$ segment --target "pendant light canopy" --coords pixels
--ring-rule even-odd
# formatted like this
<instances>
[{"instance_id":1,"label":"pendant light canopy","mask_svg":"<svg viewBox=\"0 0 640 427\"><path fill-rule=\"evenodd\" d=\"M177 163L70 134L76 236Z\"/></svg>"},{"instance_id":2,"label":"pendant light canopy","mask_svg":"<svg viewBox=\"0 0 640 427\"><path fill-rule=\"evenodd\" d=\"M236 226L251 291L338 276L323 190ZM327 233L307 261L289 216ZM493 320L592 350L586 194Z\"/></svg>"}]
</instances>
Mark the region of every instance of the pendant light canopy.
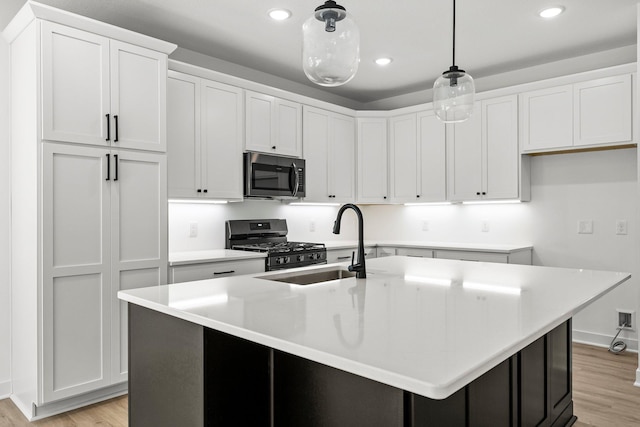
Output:
<instances>
[{"instance_id":1,"label":"pendant light canopy","mask_svg":"<svg viewBox=\"0 0 640 427\"><path fill-rule=\"evenodd\" d=\"M351 80L356 74L360 60L359 51L359 29L344 7L339 5L334 0L329 0L315 9L314 13L303 25L303 69L307 77L316 84L329 87L342 85Z\"/></svg>"},{"instance_id":2,"label":"pendant light canopy","mask_svg":"<svg viewBox=\"0 0 640 427\"><path fill-rule=\"evenodd\" d=\"M473 111L474 106L475 88L472 77L463 70L458 68L455 64L455 0L453 0L453 55L452 66L446 71L435 81L433 91L433 100L434 110L437 116L441 121L449 123L464 121L469 118Z\"/></svg>"}]
</instances>

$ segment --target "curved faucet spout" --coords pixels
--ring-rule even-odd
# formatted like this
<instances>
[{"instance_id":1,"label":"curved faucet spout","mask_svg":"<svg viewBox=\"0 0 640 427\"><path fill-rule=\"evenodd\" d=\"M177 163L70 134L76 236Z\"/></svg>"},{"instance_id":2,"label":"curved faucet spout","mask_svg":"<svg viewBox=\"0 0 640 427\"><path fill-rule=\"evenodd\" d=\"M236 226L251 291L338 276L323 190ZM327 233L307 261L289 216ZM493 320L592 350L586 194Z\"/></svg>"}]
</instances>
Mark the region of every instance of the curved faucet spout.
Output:
<instances>
[{"instance_id":1,"label":"curved faucet spout","mask_svg":"<svg viewBox=\"0 0 640 427\"><path fill-rule=\"evenodd\" d=\"M363 238L363 218L361 210L354 204L349 203L340 207L334 224L333 231L334 234L340 234L340 226L343 213L347 209L352 209L356 213L358 220L358 259L355 264L352 255L352 264L348 268L349 271L356 271L356 278L366 278L366 273L365 258Z\"/></svg>"}]
</instances>

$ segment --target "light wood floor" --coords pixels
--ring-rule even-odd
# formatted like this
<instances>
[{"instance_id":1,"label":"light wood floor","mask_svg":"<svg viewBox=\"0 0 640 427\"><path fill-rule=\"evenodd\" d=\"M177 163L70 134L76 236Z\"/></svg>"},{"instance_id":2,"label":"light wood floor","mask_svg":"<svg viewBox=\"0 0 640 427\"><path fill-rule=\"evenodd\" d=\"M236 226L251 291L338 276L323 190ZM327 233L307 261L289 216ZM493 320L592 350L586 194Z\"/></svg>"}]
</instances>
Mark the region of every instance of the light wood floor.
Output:
<instances>
[{"instance_id":1,"label":"light wood floor","mask_svg":"<svg viewBox=\"0 0 640 427\"><path fill-rule=\"evenodd\" d=\"M573 344L573 386L574 412L578 420L574 427L640 427L640 388L633 386L638 364L638 354L628 352L618 355L611 354L606 349L578 344ZM9 399L0 400L0 427L18 427L27 426L50 427L127 426L128 401L126 396L113 399L29 424Z\"/></svg>"}]
</instances>

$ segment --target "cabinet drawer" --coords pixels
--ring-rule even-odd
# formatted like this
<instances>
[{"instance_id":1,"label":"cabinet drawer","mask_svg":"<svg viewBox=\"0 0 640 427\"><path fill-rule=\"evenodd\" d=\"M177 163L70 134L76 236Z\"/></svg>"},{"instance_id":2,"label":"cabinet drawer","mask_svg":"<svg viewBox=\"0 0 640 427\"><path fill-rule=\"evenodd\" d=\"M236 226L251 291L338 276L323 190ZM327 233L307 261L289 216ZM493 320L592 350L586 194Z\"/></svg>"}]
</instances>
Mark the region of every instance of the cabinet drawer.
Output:
<instances>
[{"instance_id":1,"label":"cabinet drawer","mask_svg":"<svg viewBox=\"0 0 640 427\"><path fill-rule=\"evenodd\" d=\"M382 257L395 256L396 254L396 248L390 247L378 247L377 250L377 257Z\"/></svg>"},{"instance_id":2,"label":"cabinet drawer","mask_svg":"<svg viewBox=\"0 0 640 427\"><path fill-rule=\"evenodd\" d=\"M258 273L265 271L265 262L263 258L257 258L248 260L206 263L175 266L170 268L170 283L177 283L237 275Z\"/></svg>"},{"instance_id":3,"label":"cabinet drawer","mask_svg":"<svg viewBox=\"0 0 640 427\"><path fill-rule=\"evenodd\" d=\"M329 264L334 263L351 262L353 252L356 252L355 257L357 260L357 247L352 248L327 250L327 263ZM376 258L376 247L365 247L365 259Z\"/></svg>"},{"instance_id":4,"label":"cabinet drawer","mask_svg":"<svg viewBox=\"0 0 640 427\"><path fill-rule=\"evenodd\" d=\"M396 248L395 254L399 256L419 257L428 258L434 258L433 250L429 249L419 248Z\"/></svg>"},{"instance_id":5,"label":"cabinet drawer","mask_svg":"<svg viewBox=\"0 0 640 427\"><path fill-rule=\"evenodd\" d=\"M435 258L469 261L491 262L502 263L508 263L508 254L487 253L467 251L436 250L434 253Z\"/></svg>"}]
</instances>

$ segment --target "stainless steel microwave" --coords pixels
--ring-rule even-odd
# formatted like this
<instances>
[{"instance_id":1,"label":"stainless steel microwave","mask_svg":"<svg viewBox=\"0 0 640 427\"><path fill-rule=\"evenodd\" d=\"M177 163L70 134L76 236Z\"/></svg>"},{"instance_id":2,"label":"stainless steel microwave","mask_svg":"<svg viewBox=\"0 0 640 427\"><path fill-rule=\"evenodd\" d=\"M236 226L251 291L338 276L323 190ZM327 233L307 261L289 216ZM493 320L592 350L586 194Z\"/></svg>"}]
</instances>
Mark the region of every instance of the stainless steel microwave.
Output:
<instances>
[{"instance_id":1,"label":"stainless steel microwave","mask_svg":"<svg viewBox=\"0 0 640 427\"><path fill-rule=\"evenodd\" d=\"M305 162L303 159L278 156L252 152L245 152L244 157L244 197L269 198L278 198L282 199L295 198L301 198L305 196Z\"/></svg>"}]
</instances>

